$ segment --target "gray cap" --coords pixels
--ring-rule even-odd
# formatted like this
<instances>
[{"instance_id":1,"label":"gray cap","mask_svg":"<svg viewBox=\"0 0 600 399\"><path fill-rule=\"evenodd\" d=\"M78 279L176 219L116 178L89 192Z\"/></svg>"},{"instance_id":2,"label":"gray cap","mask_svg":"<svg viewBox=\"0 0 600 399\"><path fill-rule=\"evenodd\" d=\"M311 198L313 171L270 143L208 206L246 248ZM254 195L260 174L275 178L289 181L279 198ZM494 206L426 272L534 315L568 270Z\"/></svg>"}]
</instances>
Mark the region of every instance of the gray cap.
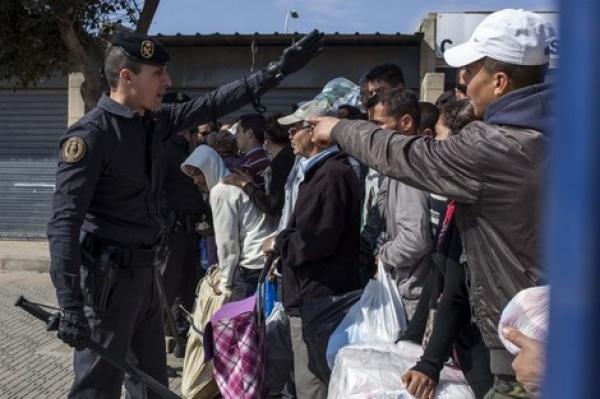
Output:
<instances>
[{"instance_id":1,"label":"gray cap","mask_svg":"<svg viewBox=\"0 0 600 399\"><path fill-rule=\"evenodd\" d=\"M308 101L303 104L293 113L287 116L278 119L278 123L281 125L290 125L294 124L298 122L304 121L310 118L322 116L334 116L335 114L333 109L326 100L314 101Z\"/></svg>"}]
</instances>

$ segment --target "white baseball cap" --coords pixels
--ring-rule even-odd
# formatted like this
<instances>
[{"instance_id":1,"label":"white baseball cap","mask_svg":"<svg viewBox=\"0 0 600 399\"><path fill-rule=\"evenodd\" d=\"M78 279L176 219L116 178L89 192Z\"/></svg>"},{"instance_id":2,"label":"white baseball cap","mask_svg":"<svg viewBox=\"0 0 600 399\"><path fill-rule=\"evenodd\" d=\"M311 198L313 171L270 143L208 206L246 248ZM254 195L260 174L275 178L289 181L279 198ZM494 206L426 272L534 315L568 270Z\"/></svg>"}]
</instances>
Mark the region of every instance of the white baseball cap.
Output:
<instances>
[{"instance_id":1,"label":"white baseball cap","mask_svg":"<svg viewBox=\"0 0 600 399\"><path fill-rule=\"evenodd\" d=\"M519 9L505 9L493 13L486 17L477 27L468 41L444 51L444 58L447 64L453 67L461 67L472 63L485 57L515 65L541 65L549 62L549 40L556 36L554 27L535 13Z\"/></svg>"},{"instance_id":2,"label":"white baseball cap","mask_svg":"<svg viewBox=\"0 0 600 399\"><path fill-rule=\"evenodd\" d=\"M293 113L278 119L278 123L283 126L290 125L315 117L324 116L332 116L336 114L327 100L312 100L304 103Z\"/></svg>"}]
</instances>

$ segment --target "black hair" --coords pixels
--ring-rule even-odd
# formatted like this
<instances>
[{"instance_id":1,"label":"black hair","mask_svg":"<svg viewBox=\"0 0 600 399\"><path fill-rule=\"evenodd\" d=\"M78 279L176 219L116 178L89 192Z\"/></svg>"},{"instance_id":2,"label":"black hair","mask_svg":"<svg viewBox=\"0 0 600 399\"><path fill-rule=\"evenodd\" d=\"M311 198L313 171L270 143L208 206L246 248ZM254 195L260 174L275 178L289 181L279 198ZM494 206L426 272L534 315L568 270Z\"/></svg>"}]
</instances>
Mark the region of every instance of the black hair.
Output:
<instances>
[{"instance_id":1,"label":"black hair","mask_svg":"<svg viewBox=\"0 0 600 399\"><path fill-rule=\"evenodd\" d=\"M387 90L378 96L379 102L381 104L388 109L389 114L399 117L407 114L410 115L416 128L420 125L420 110L418 98L415 93L409 90L397 88Z\"/></svg>"},{"instance_id":2,"label":"black hair","mask_svg":"<svg viewBox=\"0 0 600 399\"><path fill-rule=\"evenodd\" d=\"M394 64L379 64L374 67L365 74L361 79L361 84L371 81L380 81L386 83L392 87L396 87L400 86L404 87L405 81L403 73L399 66Z\"/></svg>"},{"instance_id":3,"label":"black hair","mask_svg":"<svg viewBox=\"0 0 600 399\"><path fill-rule=\"evenodd\" d=\"M344 110L347 112L347 116L344 118L349 120L366 119L366 115L358 108L349 104L343 104L338 107L338 116L340 116L340 110Z\"/></svg>"},{"instance_id":4,"label":"black hair","mask_svg":"<svg viewBox=\"0 0 600 399\"><path fill-rule=\"evenodd\" d=\"M426 129L430 129L432 132L435 131L435 126L439 117L439 109L433 104L429 102L419 102L420 112L420 119L417 130L419 135L423 135Z\"/></svg>"},{"instance_id":5,"label":"black hair","mask_svg":"<svg viewBox=\"0 0 600 399\"><path fill-rule=\"evenodd\" d=\"M272 142L278 145L285 145L289 146L290 144L289 136L287 128L279 124L277 120L283 116L283 114L275 114L266 119L266 125L265 134L269 139Z\"/></svg>"},{"instance_id":6,"label":"black hair","mask_svg":"<svg viewBox=\"0 0 600 399\"><path fill-rule=\"evenodd\" d=\"M489 57L484 57L482 67L486 72L493 74L499 72L504 72L510 79L514 89L517 89L535 84L543 83L548 66L548 63L541 65L517 65L493 59Z\"/></svg>"},{"instance_id":7,"label":"black hair","mask_svg":"<svg viewBox=\"0 0 600 399\"><path fill-rule=\"evenodd\" d=\"M476 119L470 99L466 98L465 99L459 100L445 104L440 111L440 117L444 125L450 129L450 135L458 134L462 129L465 126Z\"/></svg>"},{"instance_id":8,"label":"black hair","mask_svg":"<svg viewBox=\"0 0 600 399\"><path fill-rule=\"evenodd\" d=\"M128 57L123 49L117 46L110 44L105 53L103 69L103 73L107 82L109 87L113 89L117 87L119 80L119 74L122 69L128 69L137 74L141 71L141 63L135 61Z\"/></svg>"},{"instance_id":9,"label":"black hair","mask_svg":"<svg viewBox=\"0 0 600 399\"><path fill-rule=\"evenodd\" d=\"M263 143L264 139L266 124L265 118L262 114L258 113L253 113L249 114L245 114L240 116L239 121L240 126L244 131L250 129L252 130L254 136L259 143Z\"/></svg>"},{"instance_id":10,"label":"black hair","mask_svg":"<svg viewBox=\"0 0 600 399\"><path fill-rule=\"evenodd\" d=\"M439 96L434 105L440 109L443 108L446 104L451 103L457 102L455 90L454 89L443 92L440 96Z\"/></svg>"},{"instance_id":11,"label":"black hair","mask_svg":"<svg viewBox=\"0 0 600 399\"><path fill-rule=\"evenodd\" d=\"M221 155L233 154L237 154L238 150L237 143L234 135L226 130L222 130L224 131L212 132L208 135L206 140L206 144L212 148Z\"/></svg>"}]
</instances>

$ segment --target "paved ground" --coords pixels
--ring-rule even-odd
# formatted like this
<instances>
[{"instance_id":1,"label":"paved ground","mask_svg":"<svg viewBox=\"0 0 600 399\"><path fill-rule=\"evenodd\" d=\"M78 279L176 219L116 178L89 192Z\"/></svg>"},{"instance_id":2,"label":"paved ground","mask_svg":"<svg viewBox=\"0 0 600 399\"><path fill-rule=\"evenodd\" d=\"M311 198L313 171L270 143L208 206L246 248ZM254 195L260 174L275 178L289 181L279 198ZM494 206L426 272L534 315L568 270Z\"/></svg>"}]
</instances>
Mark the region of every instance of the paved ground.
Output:
<instances>
[{"instance_id":1,"label":"paved ground","mask_svg":"<svg viewBox=\"0 0 600 399\"><path fill-rule=\"evenodd\" d=\"M22 241L0 240L0 271L20 271L24 270L42 272L48 272L49 268L49 257L48 244L45 240L31 241Z\"/></svg>"},{"instance_id":2,"label":"paved ground","mask_svg":"<svg viewBox=\"0 0 600 399\"><path fill-rule=\"evenodd\" d=\"M48 274L29 271L0 271L0 398L5 399L39 398L50 399L65 398L73 378L71 368L72 350L57 339L54 332L45 332L44 324L13 305L20 294L32 301L55 305L54 292ZM177 370L181 371L181 360L169 356L168 363ZM180 378L173 378L170 383L171 389L178 391L180 383Z\"/></svg>"}]
</instances>

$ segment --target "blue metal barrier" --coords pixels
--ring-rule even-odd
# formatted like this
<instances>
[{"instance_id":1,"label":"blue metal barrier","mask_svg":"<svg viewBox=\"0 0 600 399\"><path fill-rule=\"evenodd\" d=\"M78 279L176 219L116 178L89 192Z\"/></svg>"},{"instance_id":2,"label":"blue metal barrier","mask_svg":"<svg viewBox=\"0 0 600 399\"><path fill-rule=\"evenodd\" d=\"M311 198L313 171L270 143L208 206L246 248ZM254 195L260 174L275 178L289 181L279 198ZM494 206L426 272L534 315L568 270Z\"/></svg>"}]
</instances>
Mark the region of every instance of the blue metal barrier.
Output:
<instances>
[{"instance_id":1,"label":"blue metal barrier","mask_svg":"<svg viewBox=\"0 0 600 399\"><path fill-rule=\"evenodd\" d=\"M544 258L551 284L550 338L547 359L547 370L543 397L550 399L584 399L600 397L600 244L598 232L600 228L600 111L600 3L596 0L574 1L560 0L560 69L558 74L557 121L552 137L552 153L549 171L546 208L544 213L545 225Z\"/></svg>"}]
</instances>

